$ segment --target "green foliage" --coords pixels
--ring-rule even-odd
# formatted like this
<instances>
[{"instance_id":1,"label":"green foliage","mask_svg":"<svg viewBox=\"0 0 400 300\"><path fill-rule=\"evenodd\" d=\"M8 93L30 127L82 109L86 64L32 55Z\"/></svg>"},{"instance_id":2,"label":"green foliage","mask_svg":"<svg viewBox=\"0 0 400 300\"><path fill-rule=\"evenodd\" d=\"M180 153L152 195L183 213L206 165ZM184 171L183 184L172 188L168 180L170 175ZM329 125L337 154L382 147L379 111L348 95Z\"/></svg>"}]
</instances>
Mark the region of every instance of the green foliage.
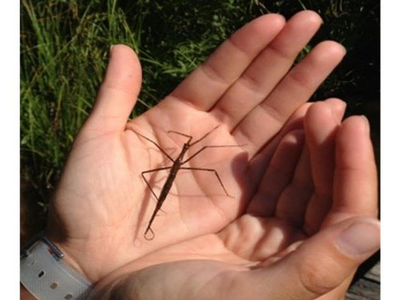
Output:
<instances>
[{"instance_id":1,"label":"green foliage","mask_svg":"<svg viewBox=\"0 0 400 300\"><path fill-rule=\"evenodd\" d=\"M256 0L195 1L189 0L139 0L135 1L99 0L22 0L21 9L21 155L22 175L30 180L42 196L41 202L46 203L48 196L59 176L74 137L90 110L106 67L110 45L124 43L135 49L141 60L143 71L143 86L134 115L138 115L154 105L164 97L189 73L200 63L224 40L233 32L255 17L270 12L282 13L286 18L303 9L311 9L320 13L325 23L318 34L304 50L300 57L305 55L319 41L333 39L342 43L348 50L347 58L312 99L319 99L336 96L347 99L351 112L367 114L378 129L379 114L376 108L379 96L379 4L372 0L353 1L349 0L282 0L278 1ZM365 110L372 105L374 111Z\"/></svg>"}]
</instances>

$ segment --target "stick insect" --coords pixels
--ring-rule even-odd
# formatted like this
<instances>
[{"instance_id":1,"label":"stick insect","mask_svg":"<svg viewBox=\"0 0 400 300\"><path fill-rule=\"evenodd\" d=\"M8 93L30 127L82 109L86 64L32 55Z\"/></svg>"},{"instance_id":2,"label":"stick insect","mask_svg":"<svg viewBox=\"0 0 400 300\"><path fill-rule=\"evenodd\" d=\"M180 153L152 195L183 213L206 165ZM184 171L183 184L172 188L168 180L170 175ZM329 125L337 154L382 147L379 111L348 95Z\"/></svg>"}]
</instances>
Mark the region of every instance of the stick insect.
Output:
<instances>
[{"instance_id":1,"label":"stick insect","mask_svg":"<svg viewBox=\"0 0 400 300\"><path fill-rule=\"evenodd\" d=\"M169 131L166 133L174 133L185 137L189 139L184 144L178 157L174 159L162 149L162 147L149 138L137 132L131 128L128 128L139 136L155 145L172 163L172 166L162 167L141 172L141 175L152 194L157 199L157 203L155 208L144 233L144 238L147 240L153 240L155 236L154 232L151 227L156 216L165 201L172 186L179 170L188 170L212 172L215 174L224 192L228 197L232 197L228 193L216 169L189 167L184 167L183 165L208 148L238 147L242 145L212 145L204 146L188 158L184 160L184 157L188 149L203 140L220 126L217 126L208 132L198 140L191 143L193 138L192 136L175 131ZM147 179L144 175L150 173L164 170L169 170L168 176L162 188L159 196L156 195Z\"/></svg>"}]
</instances>

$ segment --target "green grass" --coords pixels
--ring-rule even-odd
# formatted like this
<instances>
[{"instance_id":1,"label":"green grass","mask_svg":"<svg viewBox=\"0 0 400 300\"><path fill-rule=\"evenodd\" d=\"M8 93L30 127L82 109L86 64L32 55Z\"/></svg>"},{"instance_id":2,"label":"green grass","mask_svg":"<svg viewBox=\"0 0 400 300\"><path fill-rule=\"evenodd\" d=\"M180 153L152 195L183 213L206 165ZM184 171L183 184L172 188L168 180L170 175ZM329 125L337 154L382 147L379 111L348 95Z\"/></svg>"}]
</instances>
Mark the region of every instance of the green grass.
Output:
<instances>
[{"instance_id":1,"label":"green grass","mask_svg":"<svg viewBox=\"0 0 400 300\"><path fill-rule=\"evenodd\" d=\"M143 69L143 86L139 102L133 114L138 115L154 105L164 97L223 41L233 32L255 17L270 12L279 12L288 18L296 12L305 9L311 9L320 13L325 21L321 30L302 54L307 53L317 42L327 39L333 39L342 43L348 50L348 55L341 66L312 98L317 100L336 95L347 100L350 113L365 113L373 123L373 131L379 139L379 8L374 0L353 1L349 0L293 1L274 1L248 0L209 1L175 0L143 0L119 2L115 0L102 1L98 0L22 0L21 7L21 174L33 185L40 196L37 200L44 208L56 183L75 135L91 109L96 93L106 67L110 45L121 43L131 46L139 55Z\"/></svg>"}]
</instances>

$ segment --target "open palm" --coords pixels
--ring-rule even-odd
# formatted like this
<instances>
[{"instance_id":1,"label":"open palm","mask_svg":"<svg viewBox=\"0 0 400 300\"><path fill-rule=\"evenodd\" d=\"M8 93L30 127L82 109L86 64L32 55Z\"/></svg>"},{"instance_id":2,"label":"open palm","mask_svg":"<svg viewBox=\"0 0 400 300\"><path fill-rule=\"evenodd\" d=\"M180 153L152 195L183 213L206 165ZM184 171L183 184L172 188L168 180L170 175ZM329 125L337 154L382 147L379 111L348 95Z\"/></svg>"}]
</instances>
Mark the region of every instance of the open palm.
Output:
<instances>
[{"instance_id":1,"label":"open palm","mask_svg":"<svg viewBox=\"0 0 400 300\"><path fill-rule=\"evenodd\" d=\"M75 141L52 205L48 233L60 246L78 269L95 282L116 269L149 253L191 238L200 238L220 232L228 232L223 244L229 243L229 230L224 228L233 221L237 224L246 219L246 213L254 219L271 217L268 227L278 228L287 222L291 228L303 228L310 235L317 232L328 216L331 203L333 163L316 170L320 182L315 182L308 159L307 147L303 147L302 121L309 105L303 105L344 56L344 48L334 42L324 42L318 45L302 61L289 71L297 55L317 30L322 20L314 13L306 11L298 14L286 23L280 15L266 15L248 24L218 48L208 60L197 69L158 105L141 116L127 123L128 117L135 103L140 87L140 66L136 56L128 47L120 45L112 49L109 67L92 112ZM226 195L213 172L181 170L159 215L153 223L154 239L146 242L143 235L156 202L141 176L142 171L169 166L173 162L153 144L136 133L146 136L162 147L171 157L176 158L186 138L175 134L167 134L168 130L178 131L198 139L216 126L220 126L197 145L188 150L187 158L206 145L239 145L235 147L207 149L186 164L190 167L216 169L231 198ZM313 139L317 144L329 139L343 112L342 104L336 100L330 100L328 105L333 112L322 136ZM146 174L157 195L168 173L162 171ZM333 151L316 151L316 163ZM295 209L289 209L293 195L302 203ZM325 201L319 201L314 195L326 197ZM303 236L294 234L293 239L300 240ZM307 210L307 203L314 203L313 208ZM291 180L304 177L305 181ZM327 169L329 176L322 175Z\"/></svg>"},{"instance_id":2,"label":"open palm","mask_svg":"<svg viewBox=\"0 0 400 300\"><path fill-rule=\"evenodd\" d=\"M357 263L366 258L371 251L351 257L355 254L338 249L338 237L340 233L353 226L364 217L376 217L376 181L372 149L366 124L362 117L352 117L339 124L344 108L338 100L329 100L311 106L304 117L305 130L292 130L282 138L267 168L262 181L263 190L259 190L246 206L246 211L217 233L207 233L191 239L162 248L157 251L139 258L119 269L101 281L93 295L93 299L281 299L342 299L350 282ZM376 231L374 224L366 223L368 232ZM304 143L304 132L308 142ZM365 235L358 238L368 239ZM324 163L319 163L323 157ZM352 184L355 188L349 189Z\"/></svg>"},{"instance_id":3,"label":"open palm","mask_svg":"<svg viewBox=\"0 0 400 300\"><path fill-rule=\"evenodd\" d=\"M339 124L345 106L339 100L328 100L311 106L304 117L305 128L290 131L281 138L264 174L261 184L264 188L248 201L244 213L237 217L217 233L207 233L185 241L176 243L139 258L119 269L101 281L93 295L93 299L281 299L342 299L357 264L371 254L370 250L355 258L349 249L338 249L338 236L349 228L355 226L364 217L376 217L376 175L374 171L373 155L367 126L362 117L352 117ZM373 223L365 223L370 234L376 229ZM304 143L304 133L307 137Z\"/></svg>"}]
</instances>

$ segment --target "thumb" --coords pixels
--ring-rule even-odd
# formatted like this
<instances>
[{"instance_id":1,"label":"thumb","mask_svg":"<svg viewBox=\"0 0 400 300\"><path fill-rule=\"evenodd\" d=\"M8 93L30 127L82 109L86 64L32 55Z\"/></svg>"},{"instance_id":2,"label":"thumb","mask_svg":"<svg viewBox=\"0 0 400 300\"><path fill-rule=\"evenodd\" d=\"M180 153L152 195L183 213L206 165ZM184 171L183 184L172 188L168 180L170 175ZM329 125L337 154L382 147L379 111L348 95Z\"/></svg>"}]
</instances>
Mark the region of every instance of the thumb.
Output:
<instances>
[{"instance_id":1,"label":"thumb","mask_svg":"<svg viewBox=\"0 0 400 300\"><path fill-rule=\"evenodd\" d=\"M314 299L329 292L337 287L352 275L357 267L377 250L378 250L380 242L380 224L376 219L356 217L342 222L326 228L305 241L293 252L275 264L261 270L256 276L263 277L253 281L263 285L257 288L265 289L264 294L268 295L268 299L293 300L301 300Z\"/></svg>"},{"instance_id":2,"label":"thumb","mask_svg":"<svg viewBox=\"0 0 400 300\"><path fill-rule=\"evenodd\" d=\"M112 131L124 130L126 124L129 116L137 100L141 85L141 67L138 57L130 47L123 45L114 45L110 51L110 58L104 80L100 87L96 101L88 119L84 126L84 130L88 130L92 134L103 134Z\"/></svg>"}]
</instances>

